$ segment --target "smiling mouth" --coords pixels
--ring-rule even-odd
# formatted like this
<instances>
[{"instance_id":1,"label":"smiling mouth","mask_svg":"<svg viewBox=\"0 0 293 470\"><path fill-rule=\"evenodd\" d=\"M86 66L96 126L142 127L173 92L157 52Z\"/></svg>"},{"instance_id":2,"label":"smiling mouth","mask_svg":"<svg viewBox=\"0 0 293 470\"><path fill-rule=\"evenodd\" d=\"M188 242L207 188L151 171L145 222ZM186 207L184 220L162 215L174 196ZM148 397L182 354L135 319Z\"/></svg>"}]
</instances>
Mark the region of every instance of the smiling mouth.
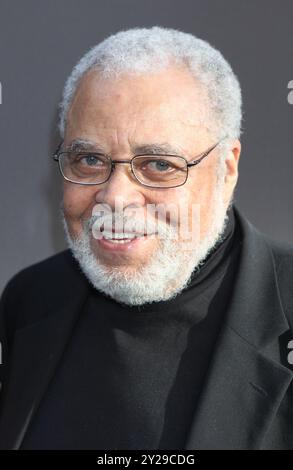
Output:
<instances>
[{"instance_id":1,"label":"smiling mouth","mask_svg":"<svg viewBox=\"0 0 293 470\"><path fill-rule=\"evenodd\" d=\"M128 233L123 232L121 233L113 231L103 231L102 234L102 239L106 240L113 243L119 243L123 244L124 243L128 243L136 239L139 239L144 238L148 236L152 236L156 234L154 233L149 233L151 234L144 233L126 232Z\"/></svg>"},{"instance_id":2,"label":"smiling mouth","mask_svg":"<svg viewBox=\"0 0 293 470\"><path fill-rule=\"evenodd\" d=\"M138 231L126 229L121 227L123 229L121 230L117 229L117 227L113 226L107 227L103 224L102 224L99 230L101 237L102 238L106 240L117 242L129 241L138 238L142 238L148 236L154 235L158 232L156 231Z\"/></svg>"}]
</instances>

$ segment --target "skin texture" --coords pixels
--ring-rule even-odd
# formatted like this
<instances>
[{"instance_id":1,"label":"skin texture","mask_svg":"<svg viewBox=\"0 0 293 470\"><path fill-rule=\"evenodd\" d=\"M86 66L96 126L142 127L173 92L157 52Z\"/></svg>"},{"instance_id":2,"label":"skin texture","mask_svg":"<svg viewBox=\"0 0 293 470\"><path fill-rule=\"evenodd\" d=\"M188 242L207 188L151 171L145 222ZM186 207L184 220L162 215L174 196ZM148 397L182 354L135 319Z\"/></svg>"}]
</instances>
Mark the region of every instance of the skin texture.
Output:
<instances>
[{"instance_id":1,"label":"skin texture","mask_svg":"<svg viewBox=\"0 0 293 470\"><path fill-rule=\"evenodd\" d=\"M65 148L75 139L87 139L93 143L93 147L118 160L129 159L134 155L136 146L151 144L167 144L187 159L191 161L216 143L207 125L209 121L204 90L186 70L175 66L155 74L140 76L123 75L118 78L104 79L97 72L92 70L85 75L79 85L68 113L64 142ZM171 203L187 208L191 219L191 204L200 204L200 234L202 238L210 226L211 198L216 179L216 168L219 154L217 148L197 166L189 169L189 177L184 186L167 189L154 189L145 187L136 182L131 173L129 165L118 165L108 182L94 186L83 186L64 181L63 192L63 209L71 237L78 236L82 230L82 220L91 218L93 207L98 203L106 203L114 209L117 196L125 208L137 207L146 208L147 204ZM129 253L109 253L93 241L92 246L94 251L105 265L122 267L127 265L136 268L146 262L158 245L157 238L145 239L137 250L133 250ZM223 197L224 204L228 207L238 176L238 165L241 147L239 140L234 140L231 144L226 156L226 166L225 189Z\"/></svg>"}]
</instances>

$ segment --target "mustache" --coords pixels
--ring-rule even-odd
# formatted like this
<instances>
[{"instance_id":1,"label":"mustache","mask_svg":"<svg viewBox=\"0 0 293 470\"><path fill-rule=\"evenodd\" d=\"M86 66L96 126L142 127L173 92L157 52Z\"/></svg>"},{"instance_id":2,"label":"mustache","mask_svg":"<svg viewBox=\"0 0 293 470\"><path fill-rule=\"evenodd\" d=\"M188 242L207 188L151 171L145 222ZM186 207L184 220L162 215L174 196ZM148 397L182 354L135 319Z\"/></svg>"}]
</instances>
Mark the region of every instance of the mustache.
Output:
<instances>
[{"instance_id":1,"label":"mustache","mask_svg":"<svg viewBox=\"0 0 293 470\"><path fill-rule=\"evenodd\" d=\"M157 219L153 220L122 213L114 213L107 214L104 213L100 214L94 214L88 219L84 221L84 227L87 232L92 232L95 237L103 232L113 232L151 235L156 234L162 237L170 237L177 233L177 229L171 225L169 225L164 221Z\"/></svg>"}]
</instances>

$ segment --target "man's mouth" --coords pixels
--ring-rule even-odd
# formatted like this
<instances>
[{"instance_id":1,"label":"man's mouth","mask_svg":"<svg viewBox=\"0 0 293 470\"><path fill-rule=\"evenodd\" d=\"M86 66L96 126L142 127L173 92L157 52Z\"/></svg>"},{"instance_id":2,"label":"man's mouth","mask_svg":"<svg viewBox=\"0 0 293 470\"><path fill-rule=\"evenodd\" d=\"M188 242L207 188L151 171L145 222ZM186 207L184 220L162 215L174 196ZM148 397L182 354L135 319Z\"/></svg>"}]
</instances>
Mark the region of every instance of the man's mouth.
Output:
<instances>
[{"instance_id":1,"label":"man's mouth","mask_svg":"<svg viewBox=\"0 0 293 470\"><path fill-rule=\"evenodd\" d=\"M131 252L128 250L136 250L140 247L141 248L146 241L152 238L155 238L157 234L157 230L149 230L146 226L139 229L134 227L125 227L122 225L119 227L115 225L106 226L103 222L102 224L98 226L94 224L92 230L92 234L98 245L103 251L105 250L109 252Z\"/></svg>"},{"instance_id":2,"label":"man's mouth","mask_svg":"<svg viewBox=\"0 0 293 470\"><path fill-rule=\"evenodd\" d=\"M104 239L110 241L114 243L121 243L121 244L130 242L137 238L142 238L148 235L148 234L143 233L127 232L128 233L123 232L107 231L103 231L102 234L102 239Z\"/></svg>"},{"instance_id":3,"label":"man's mouth","mask_svg":"<svg viewBox=\"0 0 293 470\"><path fill-rule=\"evenodd\" d=\"M140 230L141 231L133 230L120 230L115 228L114 226L110 227L105 227L103 223L99 229L99 236L98 238L107 240L112 241L115 243L123 243L128 242L137 238L142 238L148 236L154 235L158 232L154 231L149 231L151 232Z\"/></svg>"}]
</instances>

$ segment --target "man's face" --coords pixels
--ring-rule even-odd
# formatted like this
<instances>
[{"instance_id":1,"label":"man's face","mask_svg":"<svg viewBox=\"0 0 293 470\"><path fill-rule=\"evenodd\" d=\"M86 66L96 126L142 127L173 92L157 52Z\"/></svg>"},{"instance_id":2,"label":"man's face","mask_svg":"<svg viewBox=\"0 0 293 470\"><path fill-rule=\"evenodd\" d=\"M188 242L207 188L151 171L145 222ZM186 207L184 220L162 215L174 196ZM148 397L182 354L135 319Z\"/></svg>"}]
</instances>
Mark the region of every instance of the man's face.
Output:
<instances>
[{"instance_id":1,"label":"man's face","mask_svg":"<svg viewBox=\"0 0 293 470\"><path fill-rule=\"evenodd\" d=\"M89 71L81 81L69 110L64 141L64 147L70 146L74 140L80 139L91 143L90 151L97 150L117 160L130 159L139 148L147 146L168 146L168 153L179 153L190 161L216 143L207 129L207 108L204 91L186 70L175 68L170 68L154 75L136 76L124 75L114 79L102 79L96 71ZM212 223L214 198L213 193L217 179L218 153L216 149L197 166L189 168L189 178L183 186L166 189L145 187L135 180L128 165L117 165L109 180L102 184L94 186L83 186L64 181L63 208L70 236L75 239L82 234L84 221L91 218L94 207L98 204L106 204L114 210L118 200L125 210L134 207L146 212L148 205L169 204L185 209L188 215L189 229L192 225L193 207L199 208L200 220L199 234L201 240L206 236ZM136 271L146 264L160 247L158 238L145 236L137 240L126 248L121 249L122 244L106 243L91 236L91 249L99 262L108 267ZM236 140L235 145L227 155L227 173L221 203L227 208L237 180L237 167L240 145Z\"/></svg>"}]
</instances>

